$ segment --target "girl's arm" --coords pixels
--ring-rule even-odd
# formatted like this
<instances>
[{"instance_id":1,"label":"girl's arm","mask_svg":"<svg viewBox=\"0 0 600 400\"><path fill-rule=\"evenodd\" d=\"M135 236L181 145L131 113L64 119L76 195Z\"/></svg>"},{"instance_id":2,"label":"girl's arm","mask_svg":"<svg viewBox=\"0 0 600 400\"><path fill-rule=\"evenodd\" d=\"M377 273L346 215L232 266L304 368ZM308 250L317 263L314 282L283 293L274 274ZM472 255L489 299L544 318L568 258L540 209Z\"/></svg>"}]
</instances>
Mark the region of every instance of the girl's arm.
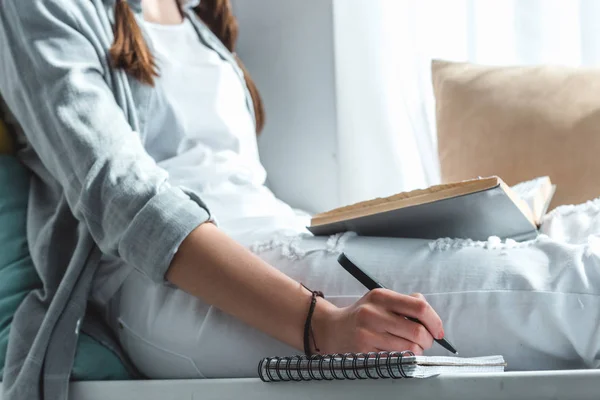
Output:
<instances>
[{"instance_id":1,"label":"girl's arm","mask_svg":"<svg viewBox=\"0 0 600 400\"><path fill-rule=\"evenodd\" d=\"M297 282L266 263L224 234L213 224L207 223L194 230L184 241L175 256L166 276L168 280L180 288L253 326L258 329L298 349L303 349L303 329L311 298L310 293ZM316 342L321 351L326 353L389 350L411 350L417 354L431 346L433 340L430 331L438 338L443 337L442 323L437 315L421 295L407 296L387 290L374 290L349 308L338 308L322 298L318 299L312 323ZM407 320L399 315L418 318L427 326L428 330L421 325Z\"/></svg>"}]
</instances>

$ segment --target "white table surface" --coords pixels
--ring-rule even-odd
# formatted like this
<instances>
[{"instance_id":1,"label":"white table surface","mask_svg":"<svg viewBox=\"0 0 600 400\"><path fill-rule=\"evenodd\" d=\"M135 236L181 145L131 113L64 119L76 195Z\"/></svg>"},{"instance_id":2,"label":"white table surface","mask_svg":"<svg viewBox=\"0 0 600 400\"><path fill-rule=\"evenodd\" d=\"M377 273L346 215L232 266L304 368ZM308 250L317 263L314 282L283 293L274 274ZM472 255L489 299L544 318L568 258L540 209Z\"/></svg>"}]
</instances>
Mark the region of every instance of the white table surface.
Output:
<instances>
[{"instance_id":1,"label":"white table surface","mask_svg":"<svg viewBox=\"0 0 600 400\"><path fill-rule=\"evenodd\" d=\"M569 400L600 399L600 370L513 372L487 374L469 374L441 376L424 380L416 379L316 382L264 383L257 379L172 380L99 382L77 382L71 384L69 400L185 400L241 398L246 400L282 398L288 400L300 400L317 399L372 400L374 394L383 398L420 400L443 399L515 400L528 399L564 399Z\"/></svg>"}]
</instances>

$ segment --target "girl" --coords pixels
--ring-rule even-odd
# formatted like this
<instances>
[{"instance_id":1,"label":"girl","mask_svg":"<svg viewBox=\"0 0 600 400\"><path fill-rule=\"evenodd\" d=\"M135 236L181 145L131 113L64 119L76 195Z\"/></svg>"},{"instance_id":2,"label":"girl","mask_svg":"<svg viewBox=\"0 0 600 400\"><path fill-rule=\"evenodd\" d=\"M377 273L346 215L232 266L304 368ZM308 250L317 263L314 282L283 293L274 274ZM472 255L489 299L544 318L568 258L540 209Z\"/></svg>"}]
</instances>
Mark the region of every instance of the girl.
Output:
<instances>
[{"instance_id":1,"label":"girl","mask_svg":"<svg viewBox=\"0 0 600 400\"><path fill-rule=\"evenodd\" d=\"M567 213L554 212L542 227L548 235L527 243L371 238L342 235L329 238L311 237L305 230L306 218L276 198L265 186L265 171L259 160L255 136L265 123L259 92L235 55L236 23L228 0L179 1L173 0L34 0L2 2L0 17L0 92L22 128L20 158L33 171L28 224L30 250L45 290L27 297L14 320L4 386L15 389L45 374L61 375L68 369L87 300L100 310L130 359L149 378L254 377L258 360L267 355L398 350L448 354L432 341L447 336L464 356L503 354L513 370L598 366L599 252L592 239L598 206L593 204L576 209L579 239L558 240L572 219ZM365 294L365 289L336 264L341 249L393 290L376 290ZM43 391L49 396L60 390L46 383ZM326 297L317 299L312 290L322 291ZM403 317L420 318L422 326ZM316 298L313 314L308 310Z\"/></svg>"}]
</instances>

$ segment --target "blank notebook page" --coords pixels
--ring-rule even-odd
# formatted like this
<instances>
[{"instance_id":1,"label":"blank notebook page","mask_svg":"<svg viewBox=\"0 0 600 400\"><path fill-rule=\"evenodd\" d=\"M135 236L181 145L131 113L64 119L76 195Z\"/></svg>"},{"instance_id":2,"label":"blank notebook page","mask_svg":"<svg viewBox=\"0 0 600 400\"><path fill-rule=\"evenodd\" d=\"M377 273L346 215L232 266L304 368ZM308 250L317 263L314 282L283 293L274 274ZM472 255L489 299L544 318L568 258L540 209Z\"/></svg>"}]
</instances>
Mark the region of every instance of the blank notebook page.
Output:
<instances>
[{"instance_id":1,"label":"blank notebook page","mask_svg":"<svg viewBox=\"0 0 600 400\"><path fill-rule=\"evenodd\" d=\"M406 357L405 362L409 362L414 361L416 364L404 367L407 372L408 375L418 378L425 378L441 374L495 372L503 372L506 364L502 356L492 356L469 358L461 359L463 358L436 356L431 357L423 356Z\"/></svg>"}]
</instances>

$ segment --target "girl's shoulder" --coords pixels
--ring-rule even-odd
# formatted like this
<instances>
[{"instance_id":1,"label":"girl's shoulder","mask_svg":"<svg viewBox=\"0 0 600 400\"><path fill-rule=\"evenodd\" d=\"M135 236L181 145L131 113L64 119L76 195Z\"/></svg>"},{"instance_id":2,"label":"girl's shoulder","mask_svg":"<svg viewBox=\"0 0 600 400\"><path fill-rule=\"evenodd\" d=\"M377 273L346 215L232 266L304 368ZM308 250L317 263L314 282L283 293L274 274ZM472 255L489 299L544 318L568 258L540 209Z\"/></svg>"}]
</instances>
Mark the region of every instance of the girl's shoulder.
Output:
<instances>
[{"instance_id":1,"label":"girl's shoulder","mask_svg":"<svg viewBox=\"0 0 600 400\"><path fill-rule=\"evenodd\" d=\"M27 52L31 50L45 56L57 53L76 51L78 43L83 43L82 38L87 45L91 45L99 51L109 47L111 38L106 34L112 31L112 22L111 11L114 6L114 0L10 0L2 3L2 11L0 15L0 43L8 47L13 55L23 51ZM67 43L73 44L65 47Z\"/></svg>"},{"instance_id":2,"label":"girl's shoulder","mask_svg":"<svg viewBox=\"0 0 600 400\"><path fill-rule=\"evenodd\" d=\"M109 20L100 14L109 15L108 11L113 8L116 0L32 0L26 1L20 0L4 1L2 8L2 16L0 16L0 24L9 26L17 24L24 25L33 28L39 23L44 27L44 22L63 23L74 27L104 29L102 21L110 22ZM140 3L142 0L131 0L129 1Z\"/></svg>"}]
</instances>

